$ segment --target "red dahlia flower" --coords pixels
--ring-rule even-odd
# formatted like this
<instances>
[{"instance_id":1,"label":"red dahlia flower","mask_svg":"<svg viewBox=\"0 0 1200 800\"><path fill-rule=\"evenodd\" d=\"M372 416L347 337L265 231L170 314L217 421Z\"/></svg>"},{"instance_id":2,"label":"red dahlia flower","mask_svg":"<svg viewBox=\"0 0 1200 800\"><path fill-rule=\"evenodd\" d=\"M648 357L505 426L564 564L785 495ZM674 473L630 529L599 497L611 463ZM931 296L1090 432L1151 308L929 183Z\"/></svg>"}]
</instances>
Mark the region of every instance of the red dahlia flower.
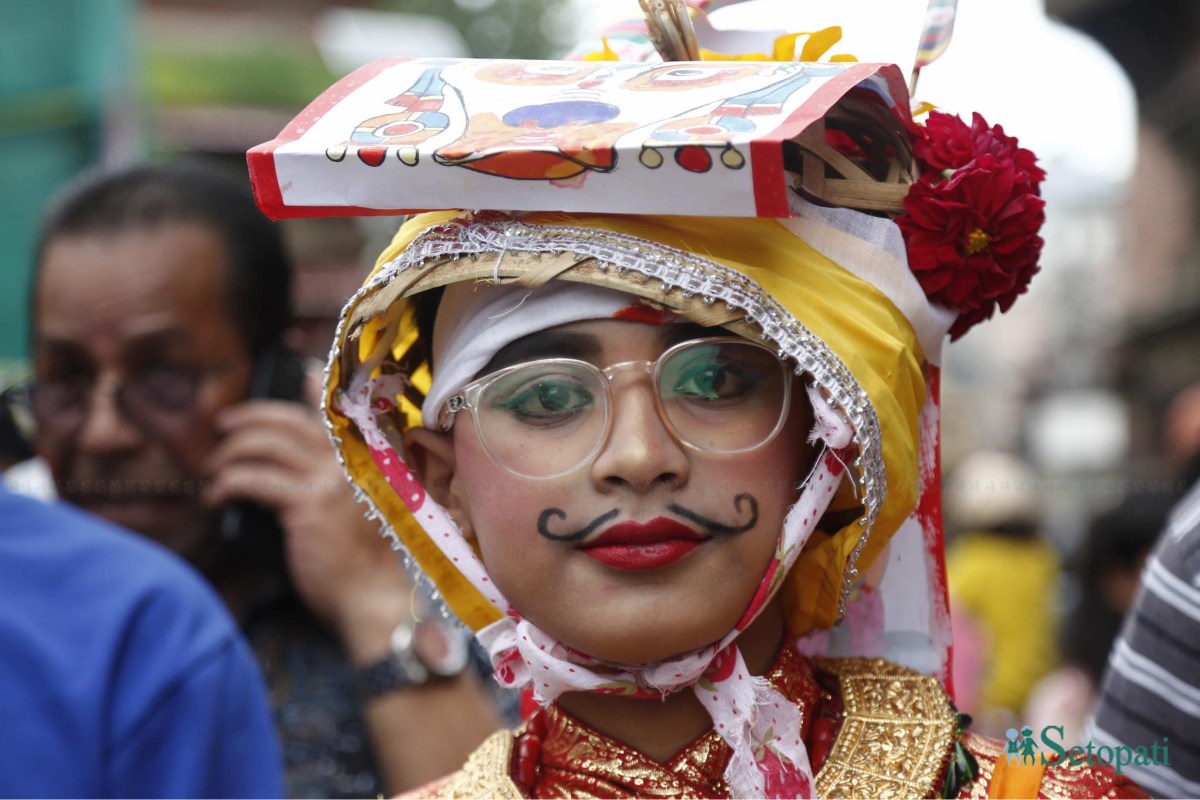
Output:
<instances>
[{"instance_id":1,"label":"red dahlia flower","mask_svg":"<svg viewBox=\"0 0 1200 800\"><path fill-rule=\"evenodd\" d=\"M1005 135L999 126L991 127L976 113L970 129L957 117L933 112L925 127L917 130L913 147L922 173L904 200L906 213L897 220L906 241L910 266L930 300L960 312L949 334L956 340L975 324L991 317L996 307L1006 312L1037 271L1042 239L1037 233L1044 221L1044 202L1039 196L1039 185L1044 176L1032 152L1018 147L1016 140Z\"/></svg>"},{"instance_id":2,"label":"red dahlia flower","mask_svg":"<svg viewBox=\"0 0 1200 800\"><path fill-rule=\"evenodd\" d=\"M929 114L924 126L913 125L914 140L913 145L914 155L926 173L931 171L940 173L944 171L957 169L966 165L975 157L977 149L971 135L972 131L959 117L934 111Z\"/></svg>"}]
</instances>

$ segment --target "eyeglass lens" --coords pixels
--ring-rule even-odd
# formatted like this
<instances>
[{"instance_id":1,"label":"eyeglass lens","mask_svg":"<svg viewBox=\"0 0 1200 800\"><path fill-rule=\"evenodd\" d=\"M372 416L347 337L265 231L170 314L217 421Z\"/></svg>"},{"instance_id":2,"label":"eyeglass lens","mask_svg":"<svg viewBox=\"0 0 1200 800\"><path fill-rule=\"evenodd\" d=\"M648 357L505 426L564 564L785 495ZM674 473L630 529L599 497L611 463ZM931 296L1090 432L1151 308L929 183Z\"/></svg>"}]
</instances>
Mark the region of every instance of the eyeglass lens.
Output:
<instances>
[{"instance_id":1,"label":"eyeglass lens","mask_svg":"<svg viewBox=\"0 0 1200 800\"><path fill-rule=\"evenodd\" d=\"M588 461L601 447L609 426L609 379L603 370L582 362L557 358L525 364L509 370L484 387L474 407L483 444L500 465L517 474L532 477L550 477L568 472ZM669 350L653 367L659 410L668 428L683 443L701 451L721 453L739 452L756 448L771 439L786 411L789 381L786 367L771 351L748 342L702 340Z\"/></svg>"},{"instance_id":2,"label":"eyeglass lens","mask_svg":"<svg viewBox=\"0 0 1200 800\"><path fill-rule=\"evenodd\" d=\"M187 421L194 408L199 374L172 368L159 368L139 373L117 388L114 399L126 420L138 426L157 432L169 432ZM72 376L38 381L32 388L30 399L39 433L55 436L67 435L78 429L86 418L96 383L87 376Z\"/></svg>"}]
</instances>

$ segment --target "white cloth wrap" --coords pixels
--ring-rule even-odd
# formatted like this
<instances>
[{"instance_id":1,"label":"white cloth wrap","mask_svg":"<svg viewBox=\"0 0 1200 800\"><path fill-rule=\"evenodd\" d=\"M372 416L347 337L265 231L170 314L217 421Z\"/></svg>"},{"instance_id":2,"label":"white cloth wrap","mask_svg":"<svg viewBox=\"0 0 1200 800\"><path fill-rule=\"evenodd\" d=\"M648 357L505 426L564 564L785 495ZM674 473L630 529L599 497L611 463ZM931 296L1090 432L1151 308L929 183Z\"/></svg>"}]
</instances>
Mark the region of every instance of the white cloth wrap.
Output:
<instances>
[{"instance_id":1,"label":"white cloth wrap","mask_svg":"<svg viewBox=\"0 0 1200 800\"><path fill-rule=\"evenodd\" d=\"M850 209L820 207L790 193L789 203L795 216L778 220L789 231L846 270L877 288L903 313L913 327L929 362L935 365L940 364L942 342L958 313L930 302L908 265L906 245L898 225L892 220L873 216Z\"/></svg>"},{"instance_id":2,"label":"white cloth wrap","mask_svg":"<svg viewBox=\"0 0 1200 800\"><path fill-rule=\"evenodd\" d=\"M552 281L535 288L514 284L457 283L447 287L440 303L433 338L433 383L421 410L424 427L435 429L439 412L447 399L472 380L503 347L527 335L559 325L591 319L608 319L637 300L629 294L591 285L561 281Z\"/></svg>"}]
</instances>

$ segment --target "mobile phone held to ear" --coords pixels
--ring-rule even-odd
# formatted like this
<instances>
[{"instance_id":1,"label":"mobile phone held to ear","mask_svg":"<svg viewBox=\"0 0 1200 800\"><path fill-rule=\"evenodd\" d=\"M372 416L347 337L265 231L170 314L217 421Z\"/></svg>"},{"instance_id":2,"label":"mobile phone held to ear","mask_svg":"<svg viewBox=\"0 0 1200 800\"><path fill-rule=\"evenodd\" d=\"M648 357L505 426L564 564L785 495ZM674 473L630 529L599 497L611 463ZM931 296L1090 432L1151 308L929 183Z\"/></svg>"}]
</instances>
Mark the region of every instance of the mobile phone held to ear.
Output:
<instances>
[{"instance_id":1,"label":"mobile phone held to ear","mask_svg":"<svg viewBox=\"0 0 1200 800\"><path fill-rule=\"evenodd\" d=\"M221 513L220 530L223 541L233 552L236 557L270 569L283 568L283 578L287 577L284 561L283 532L272 510L250 502L238 501L227 505ZM302 357L280 342L265 349L255 364L250 387L249 399L273 399L302 403L304 398L305 365Z\"/></svg>"},{"instance_id":2,"label":"mobile phone held to ear","mask_svg":"<svg viewBox=\"0 0 1200 800\"><path fill-rule=\"evenodd\" d=\"M257 360L251 382L250 395L251 399L275 399L299 402L303 402L304 394L305 368L304 359L297 353L280 342L266 348Z\"/></svg>"}]
</instances>

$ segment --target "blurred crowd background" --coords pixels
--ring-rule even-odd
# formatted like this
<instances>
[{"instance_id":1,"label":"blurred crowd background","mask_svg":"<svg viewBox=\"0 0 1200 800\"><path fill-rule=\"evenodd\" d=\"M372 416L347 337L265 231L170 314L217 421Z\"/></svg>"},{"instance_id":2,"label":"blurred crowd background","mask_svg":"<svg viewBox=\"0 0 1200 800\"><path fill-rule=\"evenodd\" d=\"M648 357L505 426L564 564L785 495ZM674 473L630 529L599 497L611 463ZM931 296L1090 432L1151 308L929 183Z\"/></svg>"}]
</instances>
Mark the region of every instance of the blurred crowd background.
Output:
<instances>
[{"instance_id":1,"label":"blurred crowd background","mask_svg":"<svg viewBox=\"0 0 1200 800\"><path fill-rule=\"evenodd\" d=\"M978 505L947 508L952 549L985 518L995 527L996 497L1015 488L1022 498L1010 523L1030 529L1053 565L1047 598L1020 618L1042 615L1058 653L1074 652L1054 626L1116 591L1089 585L1101 547L1118 548L1102 530L1106 518L1147 496L1166 503L1186 487L1188 463L1200 446L1200 395L1184 390L1200 382L1200 284L1196 187L1200 169L1200 5L1186 0L961 0L954 44L944 59L926 70L917 94L947 110L1020 108L1025 117L996 110L1010 133L1038 152L1049 174L1043 272L1010 316L975 330L948 350L943 377L943 467L949 493L966 488ZM27 378L31 251L38 213L55 190L89 167L196 154L243 172L245 150L273 137L294 114L335 79L373 58L388 55L554 58L605 18L637 15L635 1L560 0L0 0L0 391ZM294 289L307 355L323 357L343 301L358 285L394 220L324 219L282 222L298 271ZM993 471L965 469L980 452L1005 453ZM1134 564L1146 549L1138 542L1122 544L1117 564ZM1064 658L1048 656L1037 663L1026 686ZM995 17L1015 23L996 36Z\"/></svg>"}]
</instances>

